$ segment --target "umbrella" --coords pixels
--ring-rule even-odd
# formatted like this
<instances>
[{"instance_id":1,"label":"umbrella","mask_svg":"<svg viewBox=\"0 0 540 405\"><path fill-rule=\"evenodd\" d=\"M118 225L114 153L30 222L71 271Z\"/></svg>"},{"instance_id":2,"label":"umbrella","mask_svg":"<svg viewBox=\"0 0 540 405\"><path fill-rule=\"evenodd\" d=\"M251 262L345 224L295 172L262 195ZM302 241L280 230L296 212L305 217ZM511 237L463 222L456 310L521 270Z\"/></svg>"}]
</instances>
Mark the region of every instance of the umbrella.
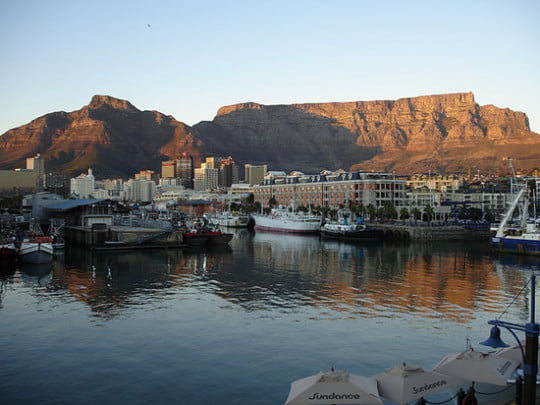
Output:
<instances>
[{"instance_id":1,"label":"umbrella","mask_svg":"<svg viewBox=\"0 0 540 405\"><path fill-rule=\"evenodd\" d=\"M372 377L378 384L379 392L381 396L402 405L430 394L448 389L462 384L464 380L436 372L424 369L415 365L403 363L402 365L394 367Z\"/></svg>"},{"instance_id":2,"label":"umbrella","mask_svg":"<svg viewBox=\"0 0 540 405\"><path fill-rule=\"evenodd\" d=\"M500 356L516 361L521 364L523 361L522 353L519 344L516 344L512 346L499 349L492 353ZM540 364L540 351L537 358L538 364ZM525 344L523 341L522 344L523 348L525 349Z\"/></svg>"},{"instance_id":3,"label":"umbrella","mask_svg":"<svg viewBox=\"0 0 540 405\"><path fill-rule=\"evenodd\" d=\"M432 370L463 379L481 383L489 383L497 385L506 385L508 379L519 364L519 362L497 355L479 352L475 351L471 348L462 352L448 355L437 364Z\"/></svg>"},{"instance_id":4,"label":"umbrella","mask_svg":"<svg viewBox=\"0 0 540 405\"><path fill-rule=\"evenodd\" d=\"M352 404L379 405L383 404L379 397L376 382L369 378L349 373L345 370L332 370L321 373L291 382L291 389L285 405L333 404Z\"/></svg>"}]
</instances>

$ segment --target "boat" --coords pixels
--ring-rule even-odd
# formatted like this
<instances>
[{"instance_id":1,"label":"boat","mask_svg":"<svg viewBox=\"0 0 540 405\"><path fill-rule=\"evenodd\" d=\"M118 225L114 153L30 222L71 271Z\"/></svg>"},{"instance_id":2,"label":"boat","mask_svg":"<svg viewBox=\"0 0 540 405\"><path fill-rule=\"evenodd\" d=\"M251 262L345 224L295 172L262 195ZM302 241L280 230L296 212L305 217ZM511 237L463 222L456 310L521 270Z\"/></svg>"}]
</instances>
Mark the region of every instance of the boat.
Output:
<instances>
[{"instance_id":1,"label":"boat","mask_svg":"<svg viewBox=\"0 0 540 405\"><path fill-rule=\"evenodd\" d=\"M212 222L219 226L235 228L247 228L249 221L249 216L247 215L232 212L228 211L225 211L220 214L215 215L212 219Z\"/></svg>"},{"instance_id":2,"label":"boat","mask_svg":"<svg viewBox=\"0 0 540 405\"><path fill-rule=\"evenodd\" d=\"M492 237L491 244L493 249L501 252L540 256L540 229L537 220L532 221L528 221L529 191L527 185L522 185L501 221L494 237ZM516 224L511 222L517 209L520 213L520 221Z\"/></svg>"},{"instance_id":3,"label":"boat","mask_svg":"<svg viewBox=\"0 0 540 405\"><path fill-rule=\"evenodd\" d=\"M31 239L26 239L18 244L18 257L21 262L26 263L35 263L35 264L52 262L54 254L53 243L52 239L48 237L36 237Z\"/></svg>"},{"instance_id":4,"label":"boat","mask_svg":"<svg viewBox=\"0 0 540 405\"><path fill-rule=\"evenodd\" d=\"M354 223L350 223L349 220L351 216L350 212L342 212L338 214L338 221L330 221L323 224L320 229L321 237L350 241L365 242L381 242L384 238L384 232L382 229L370 228L364 222L362 217L358 217Z\"/></svg>"},{"instance_id":5,"label":"boat","mask_svg":"<svg viewBox=\"0 0 540 405\"><path fill-rule=\"evenodd\" d=\"M17 259L17 249L15 245L14 241L9 240L5 240L0 243L0 260L2 263L15 262Z\"/></svg>"},{"instance_id":6,"label":"boat","mask_svg":"<svg viewBox=\"0 0 540 405\"><path fill-rule=\"evenodd\" d=\"M254 229L263 231L292 233L305 234L315 234L319 233L322 222L322 217L308 213L294 211L290 211L286 208L281 206L277 208L272 208L269 214L250 214L254 222Z\"/></svg>"},{"instance_id":7,"label":"boat","mask_svg":"<svg viewBox=\"0 0 540 405\"><path fill-rule=\"evenodd\" d=\"M222 232L217 226L211 227L207 219L203 217L202 220L196 219L188 226L186 225L182 234L184 243L190 246L215 245L224 245L229 243L232 239L234 235L233 233Z\"/></svg>"}]
</instances>

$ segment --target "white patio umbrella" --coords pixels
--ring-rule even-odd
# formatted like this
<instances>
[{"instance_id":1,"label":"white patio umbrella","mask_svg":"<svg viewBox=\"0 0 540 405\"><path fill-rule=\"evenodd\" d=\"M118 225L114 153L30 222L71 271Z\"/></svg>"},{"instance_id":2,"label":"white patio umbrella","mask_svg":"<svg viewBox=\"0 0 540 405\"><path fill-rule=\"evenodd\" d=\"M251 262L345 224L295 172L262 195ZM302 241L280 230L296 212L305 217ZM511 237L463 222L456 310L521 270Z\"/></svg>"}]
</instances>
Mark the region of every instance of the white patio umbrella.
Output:
<instances>
[{"instance_id":1,"label":"white patio umbrella","mask_svg":"<svg viewBox=\"0 0 540 405\"><path fill-rule=\"evenodd\" d=\"M478 383L488 383L498 385L506 385L508 379L519 364L519 362L498 355L479 352L472 349L468 349L462 352L448 355L439 362L433 369L433 371Z\"/></svg>"},{"instance_id":2,"label":"white patio umbrella","mask_svg":"<svg viewBox=\"0 0 540 405\"><path fill-rule=\"evenodd\" d=\"M379 396L376 382L369 378L349 373L345 370L332 370L324 372L291 382L291 389L285 405L333 404L340 404L379 405L383 404Z\"/></svg>"},{"instance_id":3,"label":"white patio umbrella","mask_svg":"<svg viewBox=\"0 0 540 405\"><path fill-rule=\"evenodd\" d=\"M424 369L415 365L403 363L402 365L388 369L383 372L371 377L377 381L380 396L391 400L401 405L404 405L410 402L434 393L452 388L463 384L463 380L455 377Z\"/></svg>"}]
</instances>

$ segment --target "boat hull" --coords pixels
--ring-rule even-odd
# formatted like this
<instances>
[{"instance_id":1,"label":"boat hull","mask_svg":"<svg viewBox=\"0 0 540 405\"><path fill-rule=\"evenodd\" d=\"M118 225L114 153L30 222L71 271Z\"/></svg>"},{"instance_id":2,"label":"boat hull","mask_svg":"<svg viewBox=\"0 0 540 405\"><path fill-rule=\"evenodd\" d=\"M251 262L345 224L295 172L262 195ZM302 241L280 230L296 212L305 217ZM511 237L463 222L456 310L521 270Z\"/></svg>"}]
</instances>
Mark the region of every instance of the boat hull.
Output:
<instances>
[{"instance_id":1,"label":"boat hull","mask_svg":"<svg viewBox=\"0 0 540 405\"><path fill-rule=\"evenodd\" d=\"M529 238L524 235L524 237L492 237L492 248L499 251L507 253L511 253L527 255L540 256L540 239L537 235L536 238Z\"/></svg>"},{"instance_id":2,"label":"boat hull","mask_svg":"<svg viewBox=\"0 0 540 405\"><path fill-rule=\"evenodd\" d=\"M32 263L36 264L52 262L54 254L52 243L23 242L20 247L18 251L18 256L20 261L24 263Z\"/></svg>"},{"instance_id":3,"label":"boat hull","mask_svg":"<svg viewBox=\"0 0 540 405\"><path fill-rule=\"evenodd\" d=\"M252 215L255 224L253 229L264 231L303 234L317 234L319 233L322 220L315 217L311 218L299 219L275 216L277 217L262 215Z\"/></svg>"}]
</instances>

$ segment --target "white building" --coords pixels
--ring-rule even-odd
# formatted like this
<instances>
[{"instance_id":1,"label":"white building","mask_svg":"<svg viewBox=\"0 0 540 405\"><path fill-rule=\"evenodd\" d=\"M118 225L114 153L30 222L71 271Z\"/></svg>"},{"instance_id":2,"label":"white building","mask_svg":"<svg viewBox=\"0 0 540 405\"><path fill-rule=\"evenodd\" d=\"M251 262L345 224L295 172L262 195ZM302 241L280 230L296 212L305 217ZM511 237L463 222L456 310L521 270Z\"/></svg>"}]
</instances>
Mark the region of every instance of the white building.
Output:
<instances>
[{"instance_id":1,"label":"white building","mask_svg":"<svg viewBox=\"0 0 540 405\"><path fill-rule=\"evenodd\" d=\"M156 196L157 188L156 184L153 180L139 179L129 179L124 185L124 191L126 192L126 196L129 201L138 202L152 202Z\"/></svg>"},{"instance_id":2,"label":"white building","mask_svg":"<svg viewBox=\"0 0 540 405\"><path fill-rule=\"evenodd\" d=\"M202 163L200 168L194 169L194 190L199 191L209 190L216 189L219 184L219 169L210 167L210 165L206 163Z\"/></svg>"},{"instance_id":3,"label":"white building","mask_svg":"<svg viewBox=\"0 0 540 405\"><path fill-rule=\"evenodd\" d=\"M70 193L80 199L88 198L92 196L94 192L95 186L95 179L92 173L92 169L90 167L87 174L81 174L75 178L70 179Z\"/></svg>"}]
</instances>

